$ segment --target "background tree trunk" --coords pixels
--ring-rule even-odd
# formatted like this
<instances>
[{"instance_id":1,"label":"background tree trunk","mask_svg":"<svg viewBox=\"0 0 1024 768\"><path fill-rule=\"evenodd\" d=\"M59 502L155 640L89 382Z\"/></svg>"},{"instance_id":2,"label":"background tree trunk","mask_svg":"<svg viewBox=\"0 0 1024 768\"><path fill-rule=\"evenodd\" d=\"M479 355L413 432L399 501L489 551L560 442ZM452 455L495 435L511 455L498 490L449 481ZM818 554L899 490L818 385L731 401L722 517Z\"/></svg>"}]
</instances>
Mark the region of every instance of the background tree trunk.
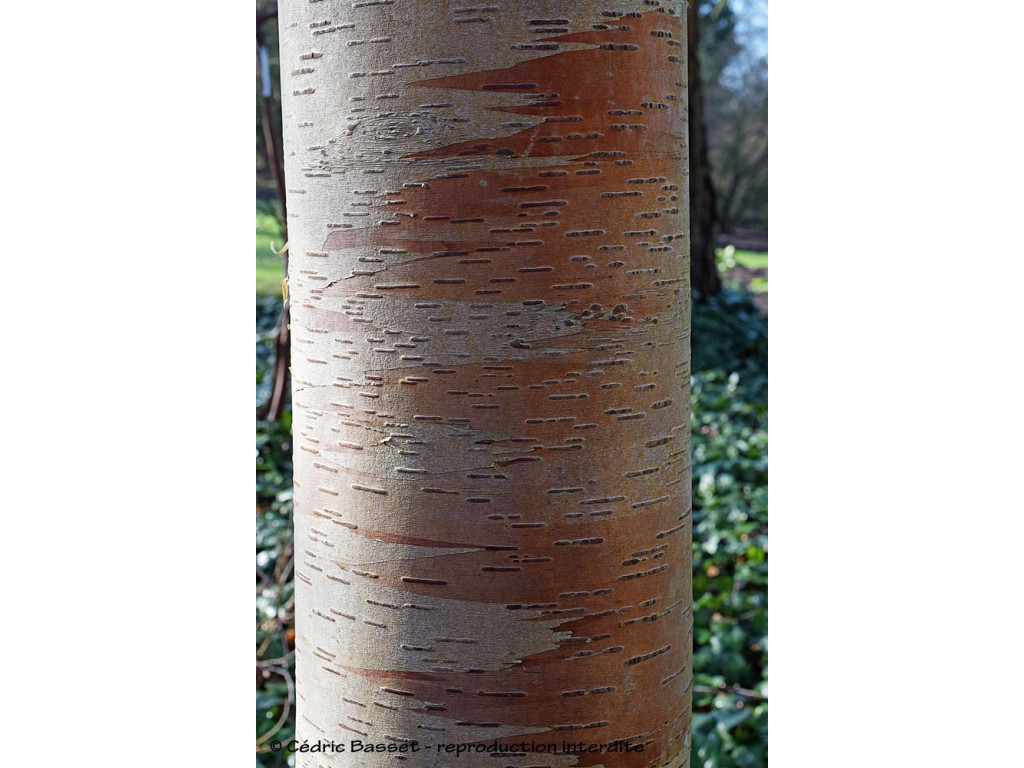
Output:
<instances>
[{"instance_id":1,"label":"background tree trunk","mask_svg":"<svg viewBox=\"0 0 1024 768\"><path fill-rule=\"evenodd\" d=\"M689 382L689 297L685 155L685 27L681 3L621 2L524 2L468 8L458 4L370 0L342 6L291 0L280 7L290 251L295 479L297 737L346 745L346 754L299 753L297 765L394 766L390 753L351 753L351 742L421 745L404 766L582 766L678 768L689 764L692 623ZM501 758L436 751L440 745L495 742L528 753ZM566 754L565 743L620 746L619 750Z\"/></svg>"},{"instance_id":2,"label":"background tree trunk","mask_svg":"<svg viewBox=\"0 0 1024 768\"><path fill-rule=\"evenodd\" d=\"M696 0L687 3L688 67L689 110L688 114L690 161L690 238L692 287L703 296L717 295L722 287L715 260L716 218L715 194L712 182L707 140L703 92L701 81L698 48L699 25Z\"/></svg>"}]
</instances>

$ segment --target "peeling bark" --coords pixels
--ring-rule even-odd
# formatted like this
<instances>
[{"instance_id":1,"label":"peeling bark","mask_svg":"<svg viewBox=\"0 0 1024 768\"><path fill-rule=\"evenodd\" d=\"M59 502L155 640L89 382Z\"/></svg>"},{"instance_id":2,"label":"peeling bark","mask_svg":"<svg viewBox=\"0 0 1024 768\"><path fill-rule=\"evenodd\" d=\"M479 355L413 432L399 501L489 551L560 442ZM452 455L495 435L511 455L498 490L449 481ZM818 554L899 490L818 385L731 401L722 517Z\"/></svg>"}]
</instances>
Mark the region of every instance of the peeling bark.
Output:
<instances>
[{"instance_id":1,"label":"peeling bark","mask_svg":"<svg viewBox=\"0 0 1024 768\"><path fill-rule=\"evenodd\" d=\"M686 27L679 3L518 2L480 6L376 0L343 5L295 0L283 4L281 36L289 228L295 471L298 739L421 745L404 766L541 766L672 767L689 765L691 657L688 199L686 174ZM494 757L437 751L437 744L489 743L629 743L643 751L527 753ZM395 754L298 754L297 765L384 766Z\"/></svg>"}]
</instances>

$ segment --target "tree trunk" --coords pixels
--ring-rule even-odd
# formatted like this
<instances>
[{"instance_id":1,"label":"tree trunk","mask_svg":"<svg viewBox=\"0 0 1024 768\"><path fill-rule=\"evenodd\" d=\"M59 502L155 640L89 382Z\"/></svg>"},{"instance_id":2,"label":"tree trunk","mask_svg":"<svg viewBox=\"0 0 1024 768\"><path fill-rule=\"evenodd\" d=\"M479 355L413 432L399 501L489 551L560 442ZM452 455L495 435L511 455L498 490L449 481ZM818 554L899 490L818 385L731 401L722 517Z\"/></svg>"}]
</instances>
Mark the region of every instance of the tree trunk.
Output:
<instances>
[{"instance_id":1,"label":"tree trunk","mask_svg":"<svg viewBox=\"0 0 1024 768\"><path fill-rule=\"evenodd\" d=\"M345 752L299 752L296 765L390 766L397 753L354 751L358 743L402 748L405 766L582 766L678 768L689 764L691 655L688 201L685 174L685 24L680 3L579 3L519 2L498 6L372 0L343 5L291 0L282 4L281 42L289 221L295 464L297 739L334 744ZM514 748L497 761L481 750Z\"/></svg>"},{"instance_id":2,"label":"tree trunk","mask_svg":"<svg viewBox=\"0 0 1024 768\"><path fill-rule=\"evenodd\" d=\"M712 182L707 140L703 93L700 75L698 48L699 25L696 0L692 0L687 7L689 111L688 116L690 145L690 231L692 288L705 297L719 294L722 287L715 260L716 218L715 194Z\"/></svg>"}]
</instances>

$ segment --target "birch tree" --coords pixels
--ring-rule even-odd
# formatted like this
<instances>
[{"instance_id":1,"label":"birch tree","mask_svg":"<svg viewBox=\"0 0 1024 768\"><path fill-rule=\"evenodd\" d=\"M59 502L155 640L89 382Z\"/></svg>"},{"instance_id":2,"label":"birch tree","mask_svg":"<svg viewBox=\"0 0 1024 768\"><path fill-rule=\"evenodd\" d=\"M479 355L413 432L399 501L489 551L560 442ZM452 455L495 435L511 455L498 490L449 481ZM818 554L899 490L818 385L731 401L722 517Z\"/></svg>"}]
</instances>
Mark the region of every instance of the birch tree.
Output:
<instances>
[{"instance_id":1,"label":"birch tree","mask_svg":"<svg viewBox=\"0 0 1024 768\"><path fill-rule=\"evenodd\" d=\"M495 2L489 5L403 0L286 0L280 9L289 234L295 465L297 738L323 750L297 754L297 766L472 766L688 766L691 657L688 202L686 168L686 29L681 2Z\"/></svg>"}]
</instances>

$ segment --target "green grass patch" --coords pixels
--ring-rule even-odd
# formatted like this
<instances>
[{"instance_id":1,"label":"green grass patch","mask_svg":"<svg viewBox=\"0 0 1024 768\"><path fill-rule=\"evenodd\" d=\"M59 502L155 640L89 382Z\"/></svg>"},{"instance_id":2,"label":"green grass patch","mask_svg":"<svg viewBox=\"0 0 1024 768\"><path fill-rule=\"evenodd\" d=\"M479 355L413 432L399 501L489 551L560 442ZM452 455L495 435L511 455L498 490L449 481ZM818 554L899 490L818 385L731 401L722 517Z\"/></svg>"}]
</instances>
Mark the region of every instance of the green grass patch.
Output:
<instances>
[{"instance_id":1,"label":"green grass patch","mask_svg":"<svg viewBox=\"0 0 1024 768\"><path fill-rule=\"evenodd\" d=\"M740 250L730 245L723 248L716 249L716 266L720 274L724 276L726 286L733 289L746 290L755 294L768 292L768 281L766 273L768 266L768 253L764 253L746 250ZM734 272L738 267L750 270L765 270L765 275L750 278L748 274Z\"/></svg>"},{"instance_id":2,"label":"green grass patch","mask_svg":"<svg viewBox=\"0 0 1024 768\"><path fill-rule=\"evenodd\" d=\"M732 246L725 247L716 249L716 263L720 271L724 272L737 266L741 266L750 269L768 269L768 253L736 249Z\"/></svg>"},{"instance_id":3,"label":"green grass patch","mask_svg":"<svg viewBox=\"0 0 1024 768\"><path fill-rule=\"evenodd\" d=\"M738 264L749 269L768 269L768 253L764 253L744 250L737 250L735 253L735 258Z\"/></svg>"},{"instance_id":4,"label":"green grass patch","mask_svg":"<svg viewBox=\"0 0 1024 768\"><path fill-rule=\"evenodd\" d=\"M281 282L284 277L283 260L280 255L275 255L271 249L271 244L278 250L283 247L284 243L276 218L270 214L262 213L257 213L256 218L257 223L256 240L256 296L272 296L281 294Z\"/></svg>"}]
</instances>

